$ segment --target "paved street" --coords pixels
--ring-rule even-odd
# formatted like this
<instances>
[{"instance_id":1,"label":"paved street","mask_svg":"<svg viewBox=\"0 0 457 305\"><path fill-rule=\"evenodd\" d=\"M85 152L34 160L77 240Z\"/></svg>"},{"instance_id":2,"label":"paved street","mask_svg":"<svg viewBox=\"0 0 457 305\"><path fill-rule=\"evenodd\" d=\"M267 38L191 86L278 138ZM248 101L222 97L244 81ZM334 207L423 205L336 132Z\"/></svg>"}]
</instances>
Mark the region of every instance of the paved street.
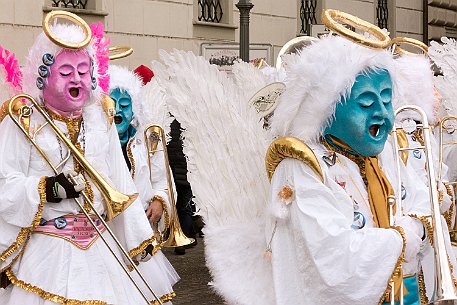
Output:
<instances>
[{"instance_id":1,"label":"paved street","mask_svg":"<svg viewBox=\"0 0 457 305\"><path fill-rule=\"evenodd\" d=\"M163 251L182 279L178 284L174 286L177 297L172 301L174 305L225 305L221 298L211 291L211 288L207 285L210 280L210 276L205 264L203 238L197 238L198 242L197 246L190 249L186 249L186 255L176 255L173 253L173 249L163 249Z\"/></svg>"}]
</instances>

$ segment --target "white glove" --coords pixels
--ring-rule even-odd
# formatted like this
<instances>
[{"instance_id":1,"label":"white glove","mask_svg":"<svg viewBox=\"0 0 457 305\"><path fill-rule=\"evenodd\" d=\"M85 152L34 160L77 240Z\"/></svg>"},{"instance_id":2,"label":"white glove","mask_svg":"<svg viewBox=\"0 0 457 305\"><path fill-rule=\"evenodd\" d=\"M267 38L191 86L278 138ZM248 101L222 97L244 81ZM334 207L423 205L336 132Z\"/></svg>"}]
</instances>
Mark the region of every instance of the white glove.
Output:
<instances>
[{"instance_id":1,"label":"white glove","mask_svg":"<svg viewBox=\"0 0 457 305\"><path fill-rule=\"evenodd\" d=\"M422 241L422 237L424 237L425 231L422 222L418 219L406 216L401 217L395 219L395 225L403 228L405 236L406 241L405 256L405 261L411 263L418 260L418 256L421 250Z\"/></svg>"}]
</instances>

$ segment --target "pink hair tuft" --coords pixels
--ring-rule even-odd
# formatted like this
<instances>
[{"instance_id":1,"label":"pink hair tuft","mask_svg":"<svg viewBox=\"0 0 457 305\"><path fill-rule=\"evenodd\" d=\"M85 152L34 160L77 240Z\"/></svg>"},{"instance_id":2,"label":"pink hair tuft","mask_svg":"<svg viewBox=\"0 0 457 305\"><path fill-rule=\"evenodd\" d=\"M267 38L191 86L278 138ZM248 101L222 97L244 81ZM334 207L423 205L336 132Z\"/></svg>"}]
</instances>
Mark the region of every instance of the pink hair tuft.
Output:
<instances>
[{"instance_id":1,"label":"pink hair tuft","mask_svg":"<svg viewBox=\"0 0 457 305\"><path fill-rule=\"evenodd\" d=\"M19 66L18 61L14 53L7 50L0 46L0 65L4 67L6 74L6 81L10 83L14 88L18 92L22 91L22 73Z\"/></svg>"},{"instance_id":2,"label":"pink hair tuft","mask_svg":"<svg viewBox=\"0 0 457 305\"><path fill-rule=\"evenodd\" d=\"M107 37L105 37L104 28L103 24L100 22L98 23L92 23L90 26L92 32L96 54L96 58L98 63L98 75L99 73L98 83L103 92L107 93L109 88L109 83L110 77L108 73L109 53L109 47L110 39Z\"/></svg>"}]
</instances>

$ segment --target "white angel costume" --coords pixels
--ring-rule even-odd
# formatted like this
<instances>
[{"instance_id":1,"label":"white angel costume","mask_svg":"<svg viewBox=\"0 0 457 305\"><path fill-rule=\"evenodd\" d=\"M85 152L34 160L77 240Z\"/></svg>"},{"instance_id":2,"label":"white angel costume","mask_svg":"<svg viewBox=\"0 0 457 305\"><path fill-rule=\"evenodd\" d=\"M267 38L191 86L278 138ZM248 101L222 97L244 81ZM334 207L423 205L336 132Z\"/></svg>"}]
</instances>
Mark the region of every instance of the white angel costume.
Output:
<instances>
[{"instance_id":1,"label":"white angel costume","mask_svg":"<svg viewBox=\"0 0 457 305\"><path fill-rule=\"evenodd\" d=\"M288 88L283 95L273 118L271 130L263 130L259 119L246 103L250 97L232 80L199 57L189 53L175 51L171 54L160 52L164 64L154 63L155 75L167 91L169 107L184 128L184 150L189 159L189 178L206 224L205 231L206 257L213 279L212 285L231 304L377 304L383 297L393 273L398 271L404 258L404 236L395 230L374 228L371 209L366 206L367 192L357 165L343 156L335 154L335 165L329 166L325 160L332 161L325 147L317 141L325 125L332 116L337 102L351 87L357 74L370 68L387 69L394 79L393 59L388 52L369 50L337 37L328 37L304 50L292 64L286 66L286 83ZM271 189L269 193L262 158L272 136L291 135L309 143L316 161L307 163L290 158L283 160L272 174ZM419 217L429 214L429 205L423 184L412 176L411 171L405 171L403 178L410 193L405 209ZM380 158L380 164L389 180L395 181L391 151L388 146ZM417 259L409 257L410 264L404 264L404 274L418 271ZM430 249L427 241L411 240L410 244L422 248L423 252ZM364 219L353 217L356 206L364 213ZM271 250L271 261L265 258L265 250ZM312 170L321 167L320 174Z\"/></svg>"},{"instance_id":2,"label":"white angel costume","mask_svg":"<svg viewBox=\"0 0 457 305\"><path fill-rule=\"evenodd\" d=\"M44 177L55 175L52 170L11 119L7 116L0 126L0 192L4 195L0 208L0 273L5 274L12 284L0 292L0 305L101 304L141 305L146 302L133 285L100 238L92 229L73 200L65 199L58 203L46 202ZM135 194L136 190L124 161L115 126L110 123L101 104L102 96L100 87L96 82L89 101L84 108L81 119L62 119L55 115L51 118L60 130L71 137L79 133L76 142L81 148L86 159L109 184L124 194ZM108 222L109 226L132 258L140 254L152 240L154 235L146 217L140 200L135 200L120 215ZM54 57L62 50L41 33L32 47L24 73L24 91L40 101L43 93L35 85L38 74L38 66L42 65L44 53ZM36 140L54 164L58 164L66 156L68 149L56 136L48 124L36 134ZM51 27L53 33L65 41L76 42L82 41L85 36L80 27L57 24ZM86 181L86 194L93 199L95 209L102 215L108 214L100 192L91 181ZM86 49L94 65L93 77L96 81L101 77L92 42ZM100 223L95 219L97 225L117 256L122 257L119 249ZM30 118L29 130L35 130L45 122L36 110ZM71 156L59 170L76 169L77 164ZM153 287L156 283L155 274L143 269L146 279ZM156 294L165 302L169 300L168 292L157 289ZM151 294L144 290L150 302L155 302ZM85 209L90 210L85 204Z\"/></svg>"},{"instance_id":3,"label":"white angel costume","mask_svg":"<svg viewBox=\"0 0 457 305\"><path fill-rule=\"evenodd\" d=\"M161 90L154 80L143 87L138 76L124 67L111 65L109 69L110 79L110 90L118 88L128 93L132 99L133 113L135 114L136 134L127 141L126 148L127 155L130 165L130 173L137 190L145 212L148 208L151 201L156 200L161 202L164 211L156 229L153 245L152 257L141 265L153 264L158 266L157 270L153 270L157 282L159 286L163 292L165 286L169 296L174 296L172 286L180 279L160 249L163 235L170 226L172 210L169 197L164 152L161 148L161 140L158 140L158 150L150 158L143 134L147 120L155 122L162 127L164 123L169 127L169 120L161 94ZM154 109L147 109L148 106ZM149 169L149 161L151 166Z\"/></svg>"},{"instance_id":4,"label":"white angel costume","mask_svg":"<svg viewBox=\"0 0 457 305\"><path fill-rule=\"evenodd\" d=\"M428 123L432 126L436 125L439 119L436 107L440 102L435 94L433 73L431 69L431 63L427 57L420 55L405 55L396 59L396 71L397 87L395 99L395 108L406 105L413 105L421 107L424 111L427 117ZM431 133L432 154L436 178L441 174L441 179L438 183L439 190L440 208L441 212L445 218L449 229L452 227L455 210L454 193L447 177L448 167L443 163L440 171L439 156L439 142L437 139L438 135ZM428 178L426 166L426 160L424 150L419 148L424 145L424 141L421 128L417 128L414 132L405 133L398 137L399 141L401 147L417 148L402 156L403 162L408 163L412 166L425 185L428 185ZM419 113L412 111L405 111L397 116L397 121L400 126L406 120L412 120L419 124L423 121ZM405 142L402 138L408 141Z\"/></svg>"},{"instance_id":5,"label":"white angel costume","mask_svg":"<svg viewBox=\"0 0 457 305\"><path fill-rule=\"evenodd\" d=\"M429 49L429 56L439 68L444 75L434 77L434 84L441 95L443 99L441 105L437 105L433 108L434 114L441 119L451 116L457 116L457 92L455 88L455 82L457 75L456 66L457 68L457 44L455 40L451 38L444 37L440 38L442 43L432 42ZM457 155L457 146L454 144L445 144L456 142L457 139L455 131L456 121L452 119L444 124L440 134L440 127L437 125L435 132L438 143L438 149L442 140L442 164L437 163L437 170L441 170L452 184L451 187L454 192L454 202L455 200L455 183L457 180L457 169L455 162ZM451 220L452 228L451 232L454 248L454 252L457 253L456 235L456 220L455 222L456 213L455 208Z\"/></svg>"}]
</instances>

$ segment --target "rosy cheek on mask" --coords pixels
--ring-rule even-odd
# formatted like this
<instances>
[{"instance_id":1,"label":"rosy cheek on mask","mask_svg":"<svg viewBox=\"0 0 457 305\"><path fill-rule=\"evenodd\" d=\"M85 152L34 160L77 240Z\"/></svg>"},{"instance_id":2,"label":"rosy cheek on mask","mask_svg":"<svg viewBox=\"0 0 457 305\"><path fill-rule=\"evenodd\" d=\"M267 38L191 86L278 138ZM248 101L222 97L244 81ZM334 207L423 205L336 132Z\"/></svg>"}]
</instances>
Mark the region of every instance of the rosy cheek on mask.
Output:
<instances>
[{"instance_id":1,"label":"rosy cheek on mask","mask_svg":"<svg viewBox=\"0 0 457 305\"><path fill-rule=\"evenodd\" d=\"M83 106L89 101L92 84L92 80L90 72L90 59L87 53L83 51L64 51L57 55L54 63L50 68L50 72L43 90L43 96L46 106L62 113L69 113L81 111Z\"/></svg>"}]
</instances>

